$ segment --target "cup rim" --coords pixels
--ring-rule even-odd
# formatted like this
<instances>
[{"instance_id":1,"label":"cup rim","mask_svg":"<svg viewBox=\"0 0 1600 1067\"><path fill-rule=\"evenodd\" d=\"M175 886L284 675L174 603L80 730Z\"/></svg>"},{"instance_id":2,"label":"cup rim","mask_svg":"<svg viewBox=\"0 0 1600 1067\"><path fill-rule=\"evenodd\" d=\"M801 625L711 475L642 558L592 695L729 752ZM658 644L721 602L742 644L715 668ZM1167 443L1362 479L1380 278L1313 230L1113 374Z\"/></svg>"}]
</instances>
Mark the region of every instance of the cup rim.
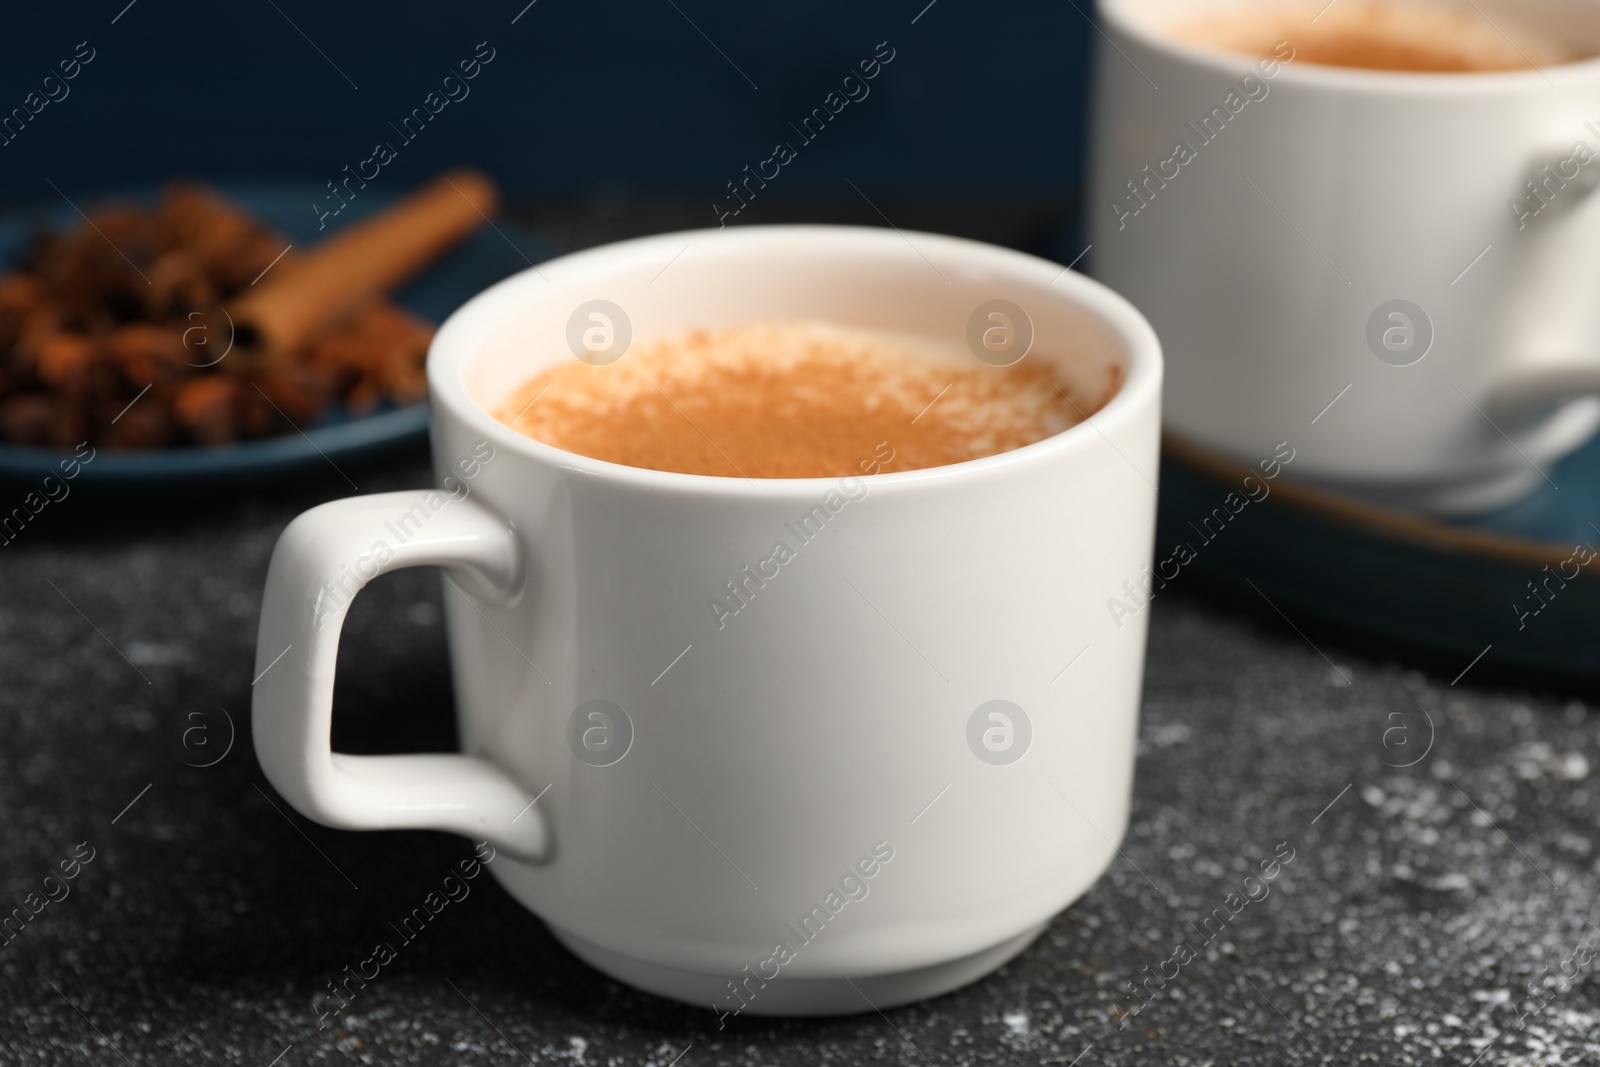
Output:
<instances>
[{"instance_id":1,"label":"cup rim","mask_svg":"<svg viewBox=\"0 0 1600 1067\"><path fill-rule=\"evenodd\" d=\"M1024 281L1042 282L1049 290L1097 318L1119 343L1126 373L1118 391L1090 417L1060 432L1021 448L943 466L854 477L870 478L875 490L959 482L1090 448L1159 402L1162 372L1162 349L1152 326L1132 304L1103 284L1051 261L989 244L950 236L875 227L824 225L743 225L726 228L684 231L625 240L565 255L512 275L478 294L451 314L433 338L427 360L427 380L436 419L446 412L498 447L555 468L633 488L670 493L769 497L814 496L853 475L806 478L754 478L693 474L633 467L565 451L527 436L499 421L471 396L463 375L474 349L473 339L485 325L534 300L554 283L608 269L660 264L690 242L748 248L752 254L774 255L787 248L827 248L845 260L855 250L892 248L902 254L907 241L921 255L980 263Z\"/></svg>"},{"instance_id":2,"label":"cup rim","mask_svg":"<svg viewBox=\"0 0 1600 1067\"><path fill-rule=\"evenodd\" d=\"M1449 97L1504 94L1515 91L1547 91L1553 86L1581 84L1600 78L1600 54L1554 65L1496 71L1450 72L1398 71L1279 61L1280 69L1271 79L1331 91L1341 90L1355 94ZM1234 79L1250 71L1255 62L1272 57L1256 57L1178 40L1158 32L1127 10L1131 0L1095 0L1096 15L1111 27L1172 60L1206 68Z\"/></svg>"}]
</instances>

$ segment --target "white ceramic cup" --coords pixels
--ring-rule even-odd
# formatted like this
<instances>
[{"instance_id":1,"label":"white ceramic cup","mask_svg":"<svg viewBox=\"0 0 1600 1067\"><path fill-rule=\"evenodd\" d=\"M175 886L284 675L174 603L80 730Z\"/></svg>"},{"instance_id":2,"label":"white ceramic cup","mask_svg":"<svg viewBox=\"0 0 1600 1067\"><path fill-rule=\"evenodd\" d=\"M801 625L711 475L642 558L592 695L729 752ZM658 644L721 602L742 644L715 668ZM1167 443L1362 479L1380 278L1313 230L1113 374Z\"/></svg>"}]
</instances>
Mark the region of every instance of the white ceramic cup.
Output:
<instances>
[{"instance_id":1,"label":"white ceramic cup","mask_svg":"<svg viewBox=\"0 0 1600 1067\"><path fill-rule=\"evenodd\" d=\"M1194 443L1249 461L1271 455L1276 442L1294 442L1296 472L1382 500L1444 512L1471 512L1502 506L1542 484L1552 462L1589 438L1600 418L1600 201L1600 59L1504 73L1428 74L1257 61L1175 40L1164 27L1212 8L1282 7L1276 0L1102 0L1089 211L1092 273L1130 298L1154 323L1169 359L1164 406L1168 430ZM1522 27L1591 55L1600 53L1600 6L1582 0L1439 0L1502 28Z\"/></svg>"},{"instance_id":2,"label":"white ceramic cup","mask_svg":"<svg viewBox=\"0 0 1600 1067\"><path fill-rule=\"evenodd\" d=\"M1105 604L1145 569L1152 551L1162 358L1152 329L1130 305L1094 281L1022 254L952 238L865 228L755 227L651 237L572 255L508 279L463 306L437 334L428 362L438 489L344 499L306 512L285 530L270 564L260 629L253 731L260 762L272 784L304 815L336 828L435 828L489 841L500 853L490 869L578 955L622 982L725 1012L837 1014L943 993L994 969L1023 948L1106 868L1128 819L1145 631L1143 618L1113 620ZM976 307L997 298L1020 304L1033 324L1033 357L1071 355L1070 376L1121 367L1122 387L1089 422L1022 449L941 468L857 478L752 481L635 469L563 452L513 431L488 414L541 367L567 358L571 323L634 336L794 316L961 338ZM462 753L369 757L330 752L331 694L340 626L351 595L375 574L413 565L442 565ZM786 564L762 564L781 540L796 551ZM613 302L604 319L589 318L595 299Z\"/></svg>"}]
</instances>

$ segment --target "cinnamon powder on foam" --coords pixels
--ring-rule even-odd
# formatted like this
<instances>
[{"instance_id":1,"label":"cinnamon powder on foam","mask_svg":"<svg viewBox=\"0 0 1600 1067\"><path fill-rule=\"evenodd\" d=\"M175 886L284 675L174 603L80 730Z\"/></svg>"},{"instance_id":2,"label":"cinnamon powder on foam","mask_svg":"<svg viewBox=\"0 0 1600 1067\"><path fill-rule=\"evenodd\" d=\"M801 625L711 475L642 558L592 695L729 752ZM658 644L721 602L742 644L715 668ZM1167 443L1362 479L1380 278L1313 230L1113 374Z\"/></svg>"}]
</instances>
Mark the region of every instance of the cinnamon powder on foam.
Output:
<instances>
[{"instance_id":1,"label":"cinnamon powder on foam","mask_svg":"<svg viewBox=\"0 0 1600 1067\"><path fill-rule=\"evenodd\" d=\"M1167 28L1177 38L1246 55L1273 56L1280 40L1293 47L1293 62L1370 69L1440 73L1509 70L1564 63L1579 57L1562 42L1511 24L1491 23L1481 12L1390 0L1347 0L1332 6L1324 0L1305 0L1301 3L1277 4L1267 7L1226 7L1170 24Z\"/></svg>"},{"instance_id":2,"label":"cinnamon powder on foam","mask_svg":"<svg viewBox=\"0 0 1600 1067\"><path fill-rule=\"evenodd\" d=\"M695 474L752 478L830 477L936 467L1015 449L1060 432L1094 413L1120 385L1120 368L1110 368L1104 388L1089 396L1056 379L1048 362L1035 355L1005 369L986 366L961 347L919 337L813 322L762 322L638 342L620 361L602 367L568 359L536 376L513 393L495 417L526 435L563 450L632 467Z\"/></svg>"}]
</instances>

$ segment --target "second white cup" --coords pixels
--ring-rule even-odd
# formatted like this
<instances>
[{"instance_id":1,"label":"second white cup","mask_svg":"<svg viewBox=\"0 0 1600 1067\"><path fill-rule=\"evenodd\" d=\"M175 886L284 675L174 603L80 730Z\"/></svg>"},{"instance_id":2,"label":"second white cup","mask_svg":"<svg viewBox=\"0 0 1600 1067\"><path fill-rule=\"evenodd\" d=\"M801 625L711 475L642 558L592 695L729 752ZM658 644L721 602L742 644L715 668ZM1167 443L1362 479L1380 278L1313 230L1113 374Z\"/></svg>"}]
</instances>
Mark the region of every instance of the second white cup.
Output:
<instances>
[{"instance_id":1,"label":"second white cup","mask_svg":"<svg viewBox=\"0 0 1600 1067\"><path fill-rule=\"evenodd\" d=\"M1105 42L1098 57L1091 190L1088 203L1092 273L1129 297L1153 322L1169 355L1164 415L1169 430L1191 442L1253 463L1287 440L1297 451L1294 472L1377 499L1442 512L1472 512L1501 506L1543 484L1549 465L1593 434L1600 415L1600 198L1590 194L1600 180L1600 59L1503 73L1408 73L1311 65L1294 59L1292 46L1262 61L1184 43L1165 27L1207 9L1191 0L1099 0ZM1587 55L1600 54L1600 7L1578 0L1454 0L1469 16L1524 26ZM1227 12L1292 8L1309 16L1320 6L1293 0L1210 4Z\"/></svg>"}]
</instances>

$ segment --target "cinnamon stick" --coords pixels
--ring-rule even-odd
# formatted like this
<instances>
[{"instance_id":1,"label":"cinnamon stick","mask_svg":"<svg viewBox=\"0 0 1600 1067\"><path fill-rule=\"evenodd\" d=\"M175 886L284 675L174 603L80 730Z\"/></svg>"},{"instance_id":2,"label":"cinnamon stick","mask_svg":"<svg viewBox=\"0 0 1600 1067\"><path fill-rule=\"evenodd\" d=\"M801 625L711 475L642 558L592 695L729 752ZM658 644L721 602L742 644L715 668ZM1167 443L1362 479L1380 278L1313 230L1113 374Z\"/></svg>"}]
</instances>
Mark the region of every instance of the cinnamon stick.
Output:
<instances>
[{"instance_id":1,"label":"cinnamon stick","mask_svg":"<svg viewBox=\"0 0 1600 1067\"><path fill-rule=\"evenodd\" d=\"M269 362L295 352L311 335L363 303L402 282L444 250L481 226L498 205L498 193L492 181L478 171L454 170L377 215L346 228L281 267L277 277L270 277L229 306L237 342L246 349L264 350Z\"/></svg>"}]
</instances>

